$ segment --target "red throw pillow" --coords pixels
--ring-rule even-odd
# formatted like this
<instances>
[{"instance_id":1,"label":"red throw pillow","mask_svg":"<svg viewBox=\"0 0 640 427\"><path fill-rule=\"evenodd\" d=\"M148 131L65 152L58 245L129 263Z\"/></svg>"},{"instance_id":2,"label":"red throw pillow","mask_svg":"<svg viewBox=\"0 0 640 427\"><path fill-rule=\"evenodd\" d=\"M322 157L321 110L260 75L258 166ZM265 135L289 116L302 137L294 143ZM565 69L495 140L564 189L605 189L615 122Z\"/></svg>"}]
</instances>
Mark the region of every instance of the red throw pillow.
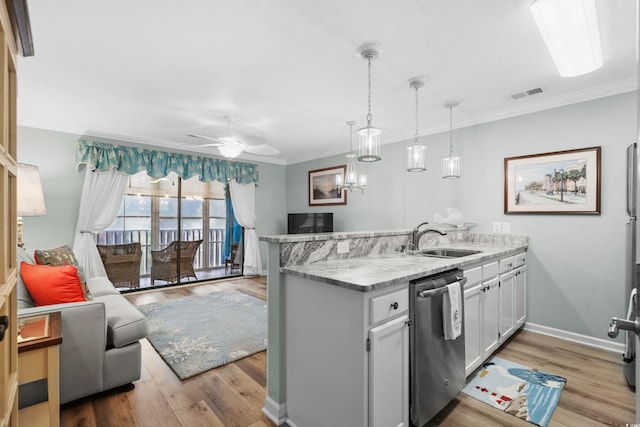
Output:
<instances>
[{"instance_id":1,"label":"red throw pillow","mask_svg":"<svg viewBox=\"0 0 640 427\"><path fill-rule=\"evenodd\" d=\"M20 273L25 284L32 298L37 306L56 304L62 303L86 301L77 272L77 267L70 265L62 266L34 265L22 262L20 266Z\"/></svg>"}]
</instances>

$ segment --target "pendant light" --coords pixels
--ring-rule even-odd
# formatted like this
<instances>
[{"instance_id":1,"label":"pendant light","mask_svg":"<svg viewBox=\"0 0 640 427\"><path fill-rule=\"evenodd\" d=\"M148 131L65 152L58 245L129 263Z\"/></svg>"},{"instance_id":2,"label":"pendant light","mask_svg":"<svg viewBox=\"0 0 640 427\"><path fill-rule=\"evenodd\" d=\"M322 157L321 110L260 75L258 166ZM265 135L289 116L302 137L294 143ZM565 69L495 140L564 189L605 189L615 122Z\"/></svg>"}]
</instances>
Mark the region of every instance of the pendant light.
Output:
<instances>
[{"instance_id":1,"label":"pendant light","mask_svg":"<svg viewBox=\"0 0 640 427\"><path fill-rule=\"evenodd\" d=\"M359 190L363 193L367 183L367 178L365 174L358 177L355 166L355 160L356 156L353 152L352 144L353 136L353 126L357 123L354 121L349 121L345 123L350 127L350 148L349 153L347 156L347 163L346 174L343 182L342 176L336 174L336 183L339 190Z\"/></svg>"},{"instance_id":2,"label":"pendant light","mask_svg":"<svg viewBox=\"0 0 640 427\"><path fill-rule=\"evenodd\" d=\"M418 127L418 90L424 86L424 81L417 78L410 81L410 88L415 89L415 132L413 144L407 147L407 172L422 172L426 170L425 161L426 163L426 146L422 145L418 143L419 136Z\"/></svg>"},{"instance_id":3,"label":"pendant light","mask_svg":"<svg viewBox=\"0 0 640 427\"><path fill-rule=\"evenodd\" d=\"M371 61L377 59L380 53L381 49L377 44L368 43L361 46L356 50L359 57L368 61L368 104L367 125L357 131L359 136L359 155L357 159L364 162L372 162L381 160L380 149L380 139L381 133L380 129L376 128L371 125L372 120L371 109Z\"/></svg>"},{"instance_id":4,"label":"pendant light","mask_svg":"<svg viewBox=\"0 0 640 427\"><path fill-rule=\"evenodd\" d=\"M443 168L442 177L447 179L451 179L460 178L460 158L453 155L453 116L452 112L455 107L459 105L459 101L448 101L444 106L450 110L450 135L449 156L443 159Z\"/></svg>"}]
</instances>

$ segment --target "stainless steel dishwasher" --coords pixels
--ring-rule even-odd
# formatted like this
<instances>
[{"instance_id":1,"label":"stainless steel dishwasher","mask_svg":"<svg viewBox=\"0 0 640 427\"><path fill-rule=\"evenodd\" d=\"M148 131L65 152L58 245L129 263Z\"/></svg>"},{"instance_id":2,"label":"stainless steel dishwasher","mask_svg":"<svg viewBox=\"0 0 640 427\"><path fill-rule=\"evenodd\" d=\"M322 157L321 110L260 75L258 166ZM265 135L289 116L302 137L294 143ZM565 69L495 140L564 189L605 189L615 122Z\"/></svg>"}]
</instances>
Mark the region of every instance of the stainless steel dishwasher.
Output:
<instances>
[{"instance_id":1,"label":"stainless steel dishwasher","mask_svg":"<svg viewBox=\"0 0 640 427\"><path fill-rule=\"evenodd\" d=\"M463 286L466 281L461 270L457 269L411 281L409 285L410 347L410 418L412 427L422 427L452 400L464 386L466 381L465 370L464 321L462 321L462 333L454 340L445 340L443 329L443 296L447 291L447 285L460 282L460 312L463 313Z\"/></svg>"}]
</instances>

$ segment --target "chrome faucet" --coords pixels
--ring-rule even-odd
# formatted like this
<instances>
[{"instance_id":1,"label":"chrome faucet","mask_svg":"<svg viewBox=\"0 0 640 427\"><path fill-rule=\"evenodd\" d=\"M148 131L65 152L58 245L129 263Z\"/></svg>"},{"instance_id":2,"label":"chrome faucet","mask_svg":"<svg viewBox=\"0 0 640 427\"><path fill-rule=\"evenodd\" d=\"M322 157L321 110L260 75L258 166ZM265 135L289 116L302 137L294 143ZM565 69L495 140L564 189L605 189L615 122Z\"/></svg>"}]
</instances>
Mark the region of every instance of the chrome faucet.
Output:
<instances>
[{"instance_id":1,"label":"chrome faucet","mask_svg":"<svg viewBox=\"0 0 640 427\"><path fill-rule=\"evenodd\" d=\"M429 223L427 222L423 222L414 228L412 234L412 245L414 250L419 250L419 244L420 240L424 234L431 232L439 233L441 235L447 235L447 233L436 229L431 228L420 230L420 227Z\"/></svg>"}]
</instances>

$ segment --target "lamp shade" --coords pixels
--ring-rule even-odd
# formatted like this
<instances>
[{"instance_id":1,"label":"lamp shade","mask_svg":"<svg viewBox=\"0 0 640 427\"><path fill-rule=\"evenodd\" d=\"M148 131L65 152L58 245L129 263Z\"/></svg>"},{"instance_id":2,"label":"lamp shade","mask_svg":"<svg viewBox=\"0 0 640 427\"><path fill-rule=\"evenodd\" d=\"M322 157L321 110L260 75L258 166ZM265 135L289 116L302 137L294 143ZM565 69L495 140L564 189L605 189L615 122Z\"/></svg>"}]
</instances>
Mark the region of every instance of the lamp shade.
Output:
<instances>
[{"instance_id":1,"label":"lamp shade","mask_svg":"<svg viewBox=\"0 0 640 427\"><path fill-rule=\"evenodd\" d=\"M17 190L17 216L42 216L46 215L46 210L41 182L38 167L34 165L18 163Z\"/></svg>"},{"instance_id":2,"label":"lamp shade","mask_svg":"<svg viewBox=\"0 0 640 427\"><path fill-rule=\"evenodd\" d=\"M242 153L243 149L241 146L233 144L225 144L218 147L217 147L222 156L226 157L227 158L236 158Z\"/></svg>"}]
</instances>

